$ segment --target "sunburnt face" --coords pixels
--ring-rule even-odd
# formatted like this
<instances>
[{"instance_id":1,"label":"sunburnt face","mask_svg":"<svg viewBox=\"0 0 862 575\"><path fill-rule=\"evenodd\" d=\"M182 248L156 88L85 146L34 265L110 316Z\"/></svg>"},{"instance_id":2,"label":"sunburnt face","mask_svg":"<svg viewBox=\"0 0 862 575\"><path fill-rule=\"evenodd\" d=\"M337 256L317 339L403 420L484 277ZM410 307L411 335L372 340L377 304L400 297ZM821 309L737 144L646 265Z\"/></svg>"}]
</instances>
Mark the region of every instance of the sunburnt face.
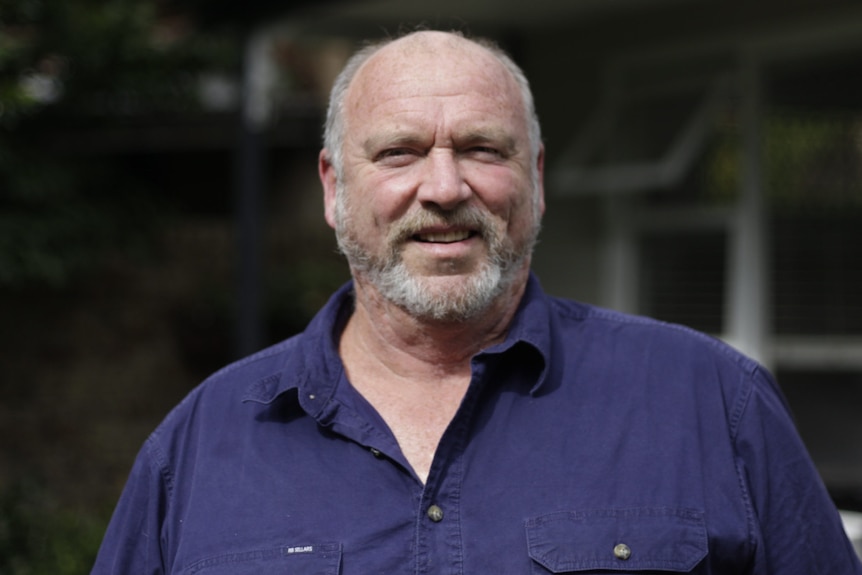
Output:
<instances>
[{"instance_id":1,"label":"sunburnt face","mask_svg":"<svg viewBox=\"0 0 862 575\"><path fill-rule=\"evenodd\" d=\"M486 292L491 284L504 284L508 276L525 271L542 207L541 189L534 189L533 181L541 182L541 157L532 159L525 111L518 86L506 69L487 50L462 39L428 32L428 36L407 38L385 47L362 68L351 85L345 103L345 137L343 149L343 181L336 183L334 170L323 171L328 222L337 229L358 281L375 281L374 269L401 267L395 283L414 282L421 294L412 296L427 299L463 299L463 291L478 282ZM498 279L488 277L496 266Z\"/></svg>"}]
</instances>

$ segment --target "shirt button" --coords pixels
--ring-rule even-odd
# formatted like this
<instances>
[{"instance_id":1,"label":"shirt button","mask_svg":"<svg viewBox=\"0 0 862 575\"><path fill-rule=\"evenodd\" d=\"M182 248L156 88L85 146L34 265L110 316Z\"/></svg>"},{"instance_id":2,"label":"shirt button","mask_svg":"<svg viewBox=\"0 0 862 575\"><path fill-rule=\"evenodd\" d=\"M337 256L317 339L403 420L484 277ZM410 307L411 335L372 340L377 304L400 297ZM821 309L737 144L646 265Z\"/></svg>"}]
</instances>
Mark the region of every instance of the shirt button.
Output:
<instances>
[{"instance_id":1,"label":"shirt button","mask_svg":"<svg viewBox=\"0 0 862 575\"><path fill-rule=\"evenodd\" d=\"M614 547L613 552L615 557L619 559L624 561L629 559L631 555L631 550L626 544L620 543Z\"/></svg>"},{"instance_id":2,"label":"shirt button","mask_svg":"<svg viewBox=\"0 0 862 575\"><path fill-rule=\"evenodd\" d=\"M427 515L434 523L442 521L444 515L442 509L437 505L431 505L427 511Z\"/></svg>"},{"instance_id":3,"label":"shirt button","mask_svg":"<svg viewBox=\"0 0 862 575\"><path fill-rule=\"evenodd\" d=\"M373 456L378 459L382 457L382 454L380 450L375 448L371 448L370 450Z\"/></svg>"}]
</instances>

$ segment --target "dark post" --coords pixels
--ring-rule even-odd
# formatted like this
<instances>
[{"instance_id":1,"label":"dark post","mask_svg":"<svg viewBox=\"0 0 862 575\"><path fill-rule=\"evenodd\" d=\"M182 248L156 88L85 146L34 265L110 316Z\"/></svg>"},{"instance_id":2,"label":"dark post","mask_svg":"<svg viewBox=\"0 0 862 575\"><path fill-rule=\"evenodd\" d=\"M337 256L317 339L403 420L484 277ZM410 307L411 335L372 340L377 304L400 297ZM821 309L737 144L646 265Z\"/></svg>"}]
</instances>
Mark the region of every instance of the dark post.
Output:
<instances>
[{"instance_id":1,"label":"dark post","mask_svg":"<svg viewBox=\"0 0 862 575\"><path fill-rule=\"evenodd\" d=\"M264 147L265 112L261 113L259 108L262 104L255 59L261 56L260 51L255 49L257 44L254 34L245 33L243 42L244 54L241 76L241 94L240 119L237 142L235 174L235 223L237 238L237 299L234 352L239 358L262 348L263 342L262 306L262 266L261 249L262 207L265 185L265 151Z\"/></svg>"}]
</instances>

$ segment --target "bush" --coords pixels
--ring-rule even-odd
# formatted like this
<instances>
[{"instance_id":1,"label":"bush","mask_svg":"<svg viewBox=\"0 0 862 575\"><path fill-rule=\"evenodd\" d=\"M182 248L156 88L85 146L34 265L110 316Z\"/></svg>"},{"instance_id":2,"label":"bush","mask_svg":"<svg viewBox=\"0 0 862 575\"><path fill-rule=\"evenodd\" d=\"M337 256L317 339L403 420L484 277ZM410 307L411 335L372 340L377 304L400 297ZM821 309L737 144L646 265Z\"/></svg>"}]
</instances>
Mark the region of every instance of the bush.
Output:
<instances>
[{"instance_id":1,"label":"bush","mask_svg":"<svg viewBox=\"0 0 862 575\"><path fill-rule=\"evenodd\" d=\"M27 483L19 482L3 490L0 494L0 573L7 575L76 575L89 573L106 527L106 519L58 508L42 490Z\"/></svg>"}]
</instances>

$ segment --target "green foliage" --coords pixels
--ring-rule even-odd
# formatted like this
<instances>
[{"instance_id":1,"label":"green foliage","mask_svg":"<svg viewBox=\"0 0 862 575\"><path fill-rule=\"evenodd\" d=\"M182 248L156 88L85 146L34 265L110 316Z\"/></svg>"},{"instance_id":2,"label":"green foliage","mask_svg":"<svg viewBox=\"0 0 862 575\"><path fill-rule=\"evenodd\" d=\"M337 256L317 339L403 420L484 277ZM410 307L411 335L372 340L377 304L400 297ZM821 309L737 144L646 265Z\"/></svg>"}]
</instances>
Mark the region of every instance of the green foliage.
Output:
<instances>
[{"instance_id":1,"label":"green foliage","mask_svg":"<svg viewBox=\"0 0 862 575\"><path fill-rule=\"evenodd\" d=\"M7 180L8 186L0 196L0 283L5 286L19 286L36 283L59 287L68 283L77 273L89 270L103 262L112 250L119 249L126 255L142 251L149 236L147 232L155 227L160 220L155 202L129 184L120 196L112 198L98 192L110 188L115 172L92 167L82 167L59 161L39 162L25 156L17 161ZM10 153L14 159L18 154Z\"/></svg>"},{"instance_id":2,"label":"green foliage","mask_svg":"<svg viewBox=\"0 0 862 575\"><path fill-rule=\"evenodd\" d=\"M106 524L102 519L52 508L43 492L28 484L18 483L0 493L0 573L7 575L82 575L88 573L92 567Z\"/></svg>"},{"instance_id":3,"label":"green foliage","mask_svg":"<svg viewBox=\"0 0 862 575\"><path fill-rule=\"evenodd\" d=\"M826 214L845 214L862 210L862 163L859 159L862 142L859 137L862 129L862 117L857 113L816 112L798 109L777 109L766 115L762 125L762 174L765 196L771 209L777 213ZM728 203L737 199L742 179L742 136L737 125L730 123L718 126L713 143L706 156L706 192L712 201Z\"/></svg>"},{"instance_id":4,"label":"green foliage","mask_svg":"<svg viewBox=\"0 0 862 575\"><path fill-rule=\"evenodd\" d=\"M187 114L197 112L197 79L202 72L230 69L236 63L232 44L223 38L189 33L189 24L181 17L155 13L159 3L134 1L56 0L0 0L0 287L20 287L35 284L65 285L81 272L99 266L109 252L123 251L142 244L156 222L146 217L156 213L150 192L133 180L117 157L87 158L72 151L46 147L55 132L69 126L97 129L128 118Z\"/></svg>"},{"instance_id":5,"label":"green foliage","mask_svg":"<svg viewBox=\"0 0 862 575\"><path fill-rule=\"evenodd\" d=\"M860 145L859 134L862 127L862 118L858 114L816 113L797 110L780 110L767 118L764 131L765 163L768 198L774 207L784 212L848 214L862 209L862 164L859 160Z\"/></svg>"},{"instance_id":6,"label":"green foliage","mask_svg":"<svg viewBox=\"0 0 862 575\"><path fill-rule=\"evenodd\" d=\"M740 146L739 135L734 126L730 125L719 125L711 145L706 156L704 180L706 197L715 204L728 205L734 203L738 198L741 179L740 170Z\"/></svg>"}]
</instances>

